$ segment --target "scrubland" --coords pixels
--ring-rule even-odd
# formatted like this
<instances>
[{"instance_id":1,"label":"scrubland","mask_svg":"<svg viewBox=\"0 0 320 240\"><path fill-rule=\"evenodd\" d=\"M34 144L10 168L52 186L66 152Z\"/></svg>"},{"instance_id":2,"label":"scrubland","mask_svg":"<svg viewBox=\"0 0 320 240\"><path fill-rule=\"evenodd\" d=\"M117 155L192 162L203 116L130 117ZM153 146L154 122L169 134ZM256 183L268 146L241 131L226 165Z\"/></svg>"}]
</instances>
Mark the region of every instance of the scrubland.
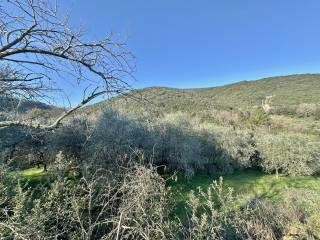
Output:
<instances>
[{"instance_id":1,"label":"scrubland","mask_svg":"<svg viewBox=\"0 0 320 240\"><path fill-rule=\"evenodd\" d=\"M215 89L177 90L162 88L145 89L134 92L135 99L116 97L107 102L96 104L83 109L54 131L45 131L36 128L16 127L0 129L1 147L0 152L1 156L0 235L3 239L306 239L320 239L319 205L320 195L320 107L316 87L306 97L303 88L319 81L316 75L306 75L310 82L302 82L302 76L292 76L290 81L277 78L253 82L245 82ZM278 91L267 112L262 101L274 91ZM28 111L24 114L31 116L42 111L49 111L45 118L38 121L49 121L51 110ZM10 114L3 112L2 118L10 118ZM278 88L269 85L279 80ZM137 101L137 94L143 96Z\"/></svg>"}]
</instances>

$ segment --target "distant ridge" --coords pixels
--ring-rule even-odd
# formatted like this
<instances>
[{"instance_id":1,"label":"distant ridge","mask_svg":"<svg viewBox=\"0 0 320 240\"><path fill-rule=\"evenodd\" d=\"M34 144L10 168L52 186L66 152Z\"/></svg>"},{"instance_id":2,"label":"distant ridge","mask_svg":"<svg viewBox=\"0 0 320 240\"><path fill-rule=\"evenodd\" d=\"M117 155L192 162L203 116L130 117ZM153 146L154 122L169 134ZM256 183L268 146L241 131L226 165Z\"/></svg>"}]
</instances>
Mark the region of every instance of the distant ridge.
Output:
<instances>
[{"instance_id":1,"label":"distant ridge","mask_svg":"<svg viewBox=\"0 0 320 240\"><path fill-rule=\"evenodd\" d=\"M149 87L131 92L132 96L141 97L149 103L141 102L119 96L87 107L85 111L92 112L111 106L122 109L130 114L139 115L146 111L155 110L159 112L169 112L184 111L193 113L211 111L215 109L222 109L229 110L233 109L250 110L252 107L261 105L262 100L267 96L272 96L272 104L280 111L286 111L297 106L302 103L320 103L320 74L294 74L296 75L269 77L258 80L242 81L223 86L204 88L179 89L166 87Z\"/></svg>"},{"instance_id":2,"label":"distant ridge","mask_svg":"<svg viewBox=\"0 0 320 240\"><path fill-rule=\"evenodd\" d=\"M54 106L43 103L38 101L28 100L23 100L19 101L18 99L14 98L4 97L0 97L0 112L4 112L17 111L20 113L24 113L28 111L29 110L33 109L50 110L55 108Z\"/></svg>"}]
</instances>

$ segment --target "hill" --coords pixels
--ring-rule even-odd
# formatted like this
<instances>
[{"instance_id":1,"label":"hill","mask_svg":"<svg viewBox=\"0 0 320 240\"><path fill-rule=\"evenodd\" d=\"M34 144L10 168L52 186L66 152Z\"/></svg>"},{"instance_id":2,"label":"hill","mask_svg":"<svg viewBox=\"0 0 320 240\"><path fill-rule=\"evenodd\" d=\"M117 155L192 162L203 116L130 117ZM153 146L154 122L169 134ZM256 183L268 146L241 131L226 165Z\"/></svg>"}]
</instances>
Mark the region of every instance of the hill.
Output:
<instances>
[{"instance_id":1,"label":"hill","mask_svg":"<svg viewBox=\"0 0 320 240\"><path fill-rule=\"evenodd\" d=\"M6 112L17 111L20 113L24 113L28 111L33 109L46 110L51 110L57 108L55 107L38 101L28 100L23 100L19 101L18 99L14 98L4 97L0 97L0 112Z\"/></svg>"},{"instance_id":2,"label":"hill","mask_svg":"<svg viewBox=\"0 0 320 240\"><path fill-rule=\"evenodd\" d=\"M88 113L94 113L108 107L112 107L133 116L141 117L147 115L153 115L158 116L166 113L170 113L179 111L197 115L213 114L218 110L228 111L232 110L237 111L250 111L255 107L260 106L263 100L268 96L272 96L273 113L278 114L290 115L295 114L298 107L302 104L315 104L320 108L320 74L302 74L296 75L273 77L250 81L243 81L219 87L204 88L182 89L163 87L151 87L132 91L127 94L130 97L120 96L85 107L84 110ZM29 100L25 100L20 102L16 99L10 99L1 97L0 100L0 113L9 112L18 108L18 112L25 113L31 109L48 110L55 110L56 107L39 102Z\"/></svg>"},{"instance_id":3,"label":"hill","mask_svg":"<svg viewBox=\"0 0 320 240\"><path fill-rule=\"evenodd\" d=\"M100 110L109 106L117 108L134 115L142 115L147 112L153 112L157 114L181 111L196 114L200 112L210 112L216 110L250 110L256 106L260 106L266 96L272 96L272 105L276 113L285 114L292 114L300 104L306 103L309 104L320 104L320 74L303 74L296 75L273 77L252 81L243 81L236 83L219 87L192 89L180 89L161 87L153 87L137 90L130 93L131 98L119 97L115 97L109 100L89 106L86 110L90 112ZM143 101L138 100L143 98Z\"/></svg>"}]
</instances>

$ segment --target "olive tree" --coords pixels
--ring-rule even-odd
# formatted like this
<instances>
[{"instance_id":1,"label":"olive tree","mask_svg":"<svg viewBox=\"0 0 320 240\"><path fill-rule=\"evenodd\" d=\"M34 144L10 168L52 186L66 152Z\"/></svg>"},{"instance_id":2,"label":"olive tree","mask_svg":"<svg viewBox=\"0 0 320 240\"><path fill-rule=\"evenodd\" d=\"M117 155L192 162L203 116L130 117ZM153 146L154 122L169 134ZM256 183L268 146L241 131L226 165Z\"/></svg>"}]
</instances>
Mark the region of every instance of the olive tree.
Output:
<instances>
[{"instance_id":1,"label":"olive tree","mask_svg":"<svg viewBox=\"0 0 320 240\"><path fill-rule=\"evenodd\" d=\"M290 134L286 134L272 135L271 134L263 135L259 135L257 138L257 144L259 153L262 160L260 165L268 172L274 172L278 175L279 171L290 175L310 175L316 173L320 170L319 158L320 154L320 142L316 139L299 134Z\"/></svg>"}]
</instances>

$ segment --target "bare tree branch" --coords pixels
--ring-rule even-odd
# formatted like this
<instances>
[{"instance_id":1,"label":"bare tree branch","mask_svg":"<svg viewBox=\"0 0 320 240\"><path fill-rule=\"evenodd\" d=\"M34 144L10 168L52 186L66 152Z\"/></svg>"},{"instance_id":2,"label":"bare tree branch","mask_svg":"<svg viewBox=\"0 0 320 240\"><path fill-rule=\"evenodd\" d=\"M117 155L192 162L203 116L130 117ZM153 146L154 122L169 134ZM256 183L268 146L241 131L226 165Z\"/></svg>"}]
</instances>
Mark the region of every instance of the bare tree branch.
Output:
<instances>
[{"instance_id":1,"label":"bare tree branch","mask_svg":"<svg viewBox=\"0 0 320 240\"><path fill-rule=\"evenodd\" d=\"M1 4L0 13L0 96L7 96L15 98L44 99L52 98L55 91L63 91L64 86L68 84L86 86L92 91L86 90L84 98L77 106L70 109L58 118L49 126L36 126L51 129L59 125L62 120L97 97L106 94L122 94L131 89L129 82L133 79L132 74L134 70L133 55L125 47L125 43L116 38L115 34L110 34L103 39L99 40L87 41L88 37L80 30L72 30L67 20L58 13L56 5L51 6L50 1L42 0L10 0L6 1L0 0ZM19 125L27 125L35 127L27 122L14 120L0 122L0 127Z\"/></svg>"}]
</instances>

